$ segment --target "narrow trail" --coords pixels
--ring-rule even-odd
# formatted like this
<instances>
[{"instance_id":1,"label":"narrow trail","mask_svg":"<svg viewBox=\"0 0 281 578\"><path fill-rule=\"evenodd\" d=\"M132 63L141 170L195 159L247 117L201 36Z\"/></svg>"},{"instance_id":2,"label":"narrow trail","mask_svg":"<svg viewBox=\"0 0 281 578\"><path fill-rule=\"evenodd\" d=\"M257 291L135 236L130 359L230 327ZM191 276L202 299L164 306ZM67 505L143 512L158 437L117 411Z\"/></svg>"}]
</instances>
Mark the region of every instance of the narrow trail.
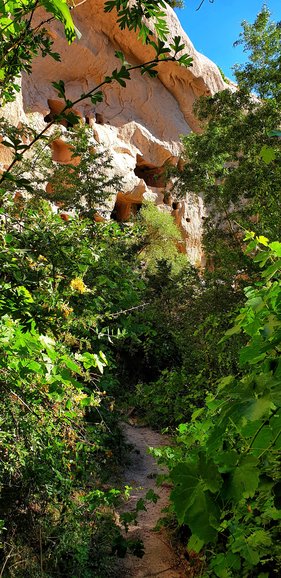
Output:
<instances>
[{"instance_id":1,"label":"narrow trail","mask_svg":"<svg viewBox=\"0 0 281 578\"><path fill-rule=\"evenodd\" d=\"M142 559L128 554L118 568L118 576L134 578L147 578L151 577L168 578L183 578L189 575L184 569L170 542L169 537L164 528L159 531L154 530L159 518L163 517L162 511L169 503L169 489L165 487L157 487L156 482L156 475L162 472L152 456L147 453L148 447L158 447L169 443L168 438L146 427L131 426L126 424L124 430L127 442L133 447L130 456L130 462L124 472L124 483L134 488L122 511L128 511L133 510L139 498L144 497L148 490L152 488L159 497L156 504L150 503L146 504L147 511L138 513L138 525L130 525L127 536L131 539L140 538L144 544L145 553Z\"/></svg>"}]
</instances>

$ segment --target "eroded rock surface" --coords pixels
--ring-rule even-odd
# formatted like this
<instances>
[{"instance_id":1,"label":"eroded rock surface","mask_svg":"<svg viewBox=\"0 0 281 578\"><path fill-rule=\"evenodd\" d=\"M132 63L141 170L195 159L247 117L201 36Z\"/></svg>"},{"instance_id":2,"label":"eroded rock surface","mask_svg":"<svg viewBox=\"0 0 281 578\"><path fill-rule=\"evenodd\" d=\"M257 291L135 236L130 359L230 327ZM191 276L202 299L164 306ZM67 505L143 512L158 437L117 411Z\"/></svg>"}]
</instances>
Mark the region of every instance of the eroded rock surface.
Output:
<instances>
[{"instance_id":1,"label":"eroded rock surface","mask_svg":"<svg viewBox=\"0 0 281 578\"><path fill-rule=\"evenodd\" d=\"M204 209L202 201L191 196L174 209L171 199L167 204L167 194L163 177L167 166L177 164L181 149L180 135L199 129L192 110L195 99L201 95L209 95L226 87L218 69L208 58L197 52L182 28L174 11L167 6L167 20L171 36L178 35L182 37L187 53L193 57L193 67L186 69L173 62L159 64L159 75L155 80L134 71L125 89L114 83L107 85L104 90L104 102L95 106L88 100L77 105L77 112L94 130L95 139L110 150L114 169L123 179L122 189L108 209L108 216L114 212L118 220L129 219L144 199L151 199L161 207L165 203L174 215L186 241L186 248L192 262L201 263L200 239ZM61 54L61 62L57 62L49 57L34 59L32 75L22 77L22 92L9 115L16 124L32 114L35 125L42 128L47 116L58 111L61 104L51 82L62 79L65 83L67 97L72 100L97 85L119 65L114 53L120 49L129 63L136 64L152 60L153 54L151 47L142 45L134 32L121 31L116 22L115 13L104 14L104 2L100 0L87 0L75 9L73 15L75 23L82 35L81 40L76 40L70 47L66 43L62 26L58 21L51 24L50 34L54 40L54 49ZM0 150L0 161L7 162L6 153Z\"/></svg>"}]
</instances>

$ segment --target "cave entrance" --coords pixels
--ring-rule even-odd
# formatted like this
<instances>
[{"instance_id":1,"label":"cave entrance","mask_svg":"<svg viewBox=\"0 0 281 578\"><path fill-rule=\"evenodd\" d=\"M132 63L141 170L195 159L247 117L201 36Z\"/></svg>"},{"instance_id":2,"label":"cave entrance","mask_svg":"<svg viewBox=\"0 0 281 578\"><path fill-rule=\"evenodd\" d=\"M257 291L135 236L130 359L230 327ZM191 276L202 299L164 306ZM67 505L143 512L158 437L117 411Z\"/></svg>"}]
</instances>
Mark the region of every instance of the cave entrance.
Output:
<instances>
[{"instance_id":1,"label":"cave entrance","mask_svg":"<svg viewBox=\"0 0 281 578\"><path fill-rule=\"evenodd\" d=\"M49 108L49 112L44 118L44 122L52 122L56 116L60 115L66 104L62 101L53 99L48 99L47 101ZM69 119L62 119L57 121L57 124L60 124L68 129L74 127L78 123L77 118L82 119L81 113L74 109L70 108L65 111L65 114L69 115Z\"/></svg>"},{"instance_id":2,"label":"cave entrance","mask_svg":"<svg viewBox=\"0 0 281 578\"><path fill-rule=\"evenodd\" d=\"M118 193L115 204L113 210L111 214L111 219L112 219L118 222L128 222L134 220L140 210L142 206L142 203L137 201L133 201L129 199L122 193Z\"/></svg>"},{"instance_id":3,"label":"cave entrance","mask_svg":"<svg viewBox=\"0 0 281 578\"><path fill-rule=\"evenodd\" d=\"M166 183L165 167L158 167L147 161L141 156L137 155L136 161L136 166L134 170L135 175L139 178L143 180L149 187L160 188L164 188Z\"/></svg>"}]
</instances>

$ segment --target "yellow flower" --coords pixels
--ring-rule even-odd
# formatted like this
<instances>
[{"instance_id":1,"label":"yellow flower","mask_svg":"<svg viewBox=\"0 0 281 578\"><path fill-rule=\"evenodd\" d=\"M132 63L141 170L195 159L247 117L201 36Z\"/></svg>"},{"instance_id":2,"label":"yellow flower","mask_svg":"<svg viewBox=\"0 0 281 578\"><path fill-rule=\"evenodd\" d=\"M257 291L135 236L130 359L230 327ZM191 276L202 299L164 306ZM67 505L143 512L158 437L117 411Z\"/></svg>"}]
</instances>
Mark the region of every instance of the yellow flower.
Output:
<instances>
[{"instance_id":1,"label":"yellow flower","mask_svg":"<svg viewBox=\"0 0 281 578\"><path fill-rule=\"evenodd\" d=\"M37 263L30 258L27 258L27 260L29 264L30 268L35 268L37 265Z\"/></svg>"},{"instance_id":2,"label":"yellow flower","mask_svg":"<svg viewBox=\"0 0 281 578\"><path fill-rule=\"evenodd\" d=\"M68 306L67 304L63 303L61 306L61 310L64 317L66 318L73 312L73 308Z\"/></svg>"},{"instance_id":3,"label":"yellow flower","mask_svg":"<svg viewBox=\"0 0 281 578\"><path fill-rule=\"evenodd\" d=\"M73 398L75 402L79 402L86 397L87 397L87 394L83 393L77 393L79 394L75 394L73 397Z\"/></svg>"},{"instance_id":4,"label":"yellow flower","mask_svg":"<svg viewBox=\"0 0 281 578\"><path fill-rule=\"evenodd\" d=\"M81 278L77 277L78 278L72 279L70 285L72 289L77 291L82 294L83 292L84 294L87 290L87 288L86 286Z\"/></svg>"}]
</instances>

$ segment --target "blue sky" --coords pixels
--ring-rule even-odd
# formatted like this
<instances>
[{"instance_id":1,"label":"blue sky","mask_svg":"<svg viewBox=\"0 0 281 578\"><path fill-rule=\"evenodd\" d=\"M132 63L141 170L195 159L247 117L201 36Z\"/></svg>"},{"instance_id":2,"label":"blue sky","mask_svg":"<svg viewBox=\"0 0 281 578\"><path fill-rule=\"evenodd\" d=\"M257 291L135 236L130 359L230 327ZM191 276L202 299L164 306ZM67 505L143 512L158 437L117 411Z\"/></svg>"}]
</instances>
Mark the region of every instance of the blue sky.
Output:
<instances>
[{"instance_id":1,"label":"blue sky","mask_svg":"<svg viewBox=\"0 0 281 578\"><path fill-rule=\"evenodd\" d=\"M246 57L241 47L233 48L233 43L238 39L242 20L253 22L257 13L259 12L263 4L267 5L272 14L272 19L276 21L281 21L281 0L268 0L265 2L262 0L215 0L211 3L206 0L198 12L196 9L200 4L200 0L185 0L185 8L176 11L183 27L197 50L207 56L217 64L223 71L227 77L233 78L233 73L230 68L236 63L242 63Z\"/></svg>"}]
</instances>

